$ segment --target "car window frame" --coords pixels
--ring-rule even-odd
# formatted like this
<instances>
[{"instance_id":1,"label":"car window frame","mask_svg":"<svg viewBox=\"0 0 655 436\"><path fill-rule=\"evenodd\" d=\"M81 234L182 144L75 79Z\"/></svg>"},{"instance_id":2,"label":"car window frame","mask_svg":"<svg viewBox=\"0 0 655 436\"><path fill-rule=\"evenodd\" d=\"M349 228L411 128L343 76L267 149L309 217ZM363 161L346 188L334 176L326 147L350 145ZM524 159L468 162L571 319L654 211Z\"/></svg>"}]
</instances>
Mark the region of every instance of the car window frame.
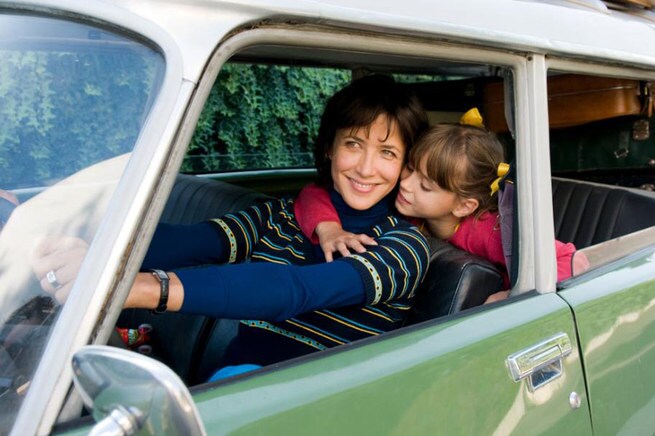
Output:
<instances>
[{"instance_id":1,"label":"car window frame","mask_svg":"<svg viewBox=\"0 0 655 436\"><path fill-rule=\"evenodd\" d=\"M230 60L234 55L247 48L265 45L282 45L291 49L295 47L306 48L327 48L335 50L351 50L393 56L419 56L441 60L467 61L476 64L491 64L510 68L515 76L515 83L519 83L515 93L518 107L528 107L528 56L521 53L502 51L492 47L445 43L438 41L415 40L399 36L387 35L382 39L376 35L368 35L345 30L319 26L283 26L278 24L269 26L263 25L255 29L249 29L237 32L220 44L208 62L204 75L200 78L197 90L189 107L181 129L186 134L178 136L175 147L186 150L201 112L223 64ZM529 143L529 116L517 112L517 151L523 159L529 160L530 150L519 145ZM520 258L523 272L515 288L525 292L535 289L533 270L533 257ZM212 178L220 179L224 178L237 179L242 175L251 175L248 170L242 172L231 170L228 177L223 173L211 174ZM529 235L533 224L527 220L521 225L526 229L524 235ZM528 208L532 203L527 190L523 195ZM275 170L259 170L256 175L263 177ZM307 356L300 360L319 358L327 353L317 353L317 355ZM277 368L263 368L256 373L267 373ZM369 339L373 341L383 340L387 335ZM367 338L362 345L370 343Z\"/></svg>"},{"instance_id":2,"label":"car window frame","mask_svg":"<svg viewBox=\"0 0 655 436\"><path fill-rule=\"evenodd\" d=\"M125 253L142 258L146 249L127 251L132 246L139 226L152 233L156 224L145 225L140 217L147 201L160 180L160 168L168 165L172 141L176 133L173 120L182 118L184 105L179 102L190 99L193 87L183 81L182 60L179 48L166 32L146 20L126 15L122 9L111 5L91 17L69 10L23 6L9 10L13 13L51 17L103 28L148 45L160 53L164 62L164 72L157 95L145 120L131 155L111 200L70 294L71 301L67 302L52 331L12 430L18 434L47 433L57 419L64 420L79 416L83 407L82 400L76 392L68 395L72 380L70 361L74 352L87 343L106 343L115 323L124 299L137 268L129 266L134 263L125 262ZM115 21L139 23L126 28ZM135 33L134 28L140 28L140 34ZM104 22L98 16L108 17ZM170 177L171 187L175 177Z\"/></svg>"},{"instance_id":3,"label":"car window frame","mask_svg":"<svg viewBox=\"0 0 655 436\"><path fill-rule=\"evenodd\" d=\"M546 71L556 71L560 73L568 73L583 74L593 76L624 78L638 80L655 80L655 65L650 66L646 65L612 65L605 62L594 62L590 60L583 61L554 56L548 56L545 63ZM618 241L619 245L631 244L633 250L624 256L620 256L601 265L597 265L589 270L581 273L569 280L556 285L563 289L570 287L583 281L591 279L599 274L599 270L605 270L609 267L623 263L623 259L632 253L644 250L652 245L649 238L644 238L638 241L632 236L637 232L606 242L608 244L617 244L617 240L624 239L623 243ZM542 189L547 192L548 203L540 204L535 211L540 210L540 214L546 215L546 210L550 211L547 215L547 223L552 229L554 221L554 214L552 208L552 185L550 181L552 174L550 158L550 135L548 127L548 118L545 123L547 139L544 148L543 161L548 163L548 179L541 180ZM538 263L537 267L543 269L543 265ZM554 272L556 275L556 264ZM546 115L548 110L546 106Z\"/></svg>"}]
</instances>

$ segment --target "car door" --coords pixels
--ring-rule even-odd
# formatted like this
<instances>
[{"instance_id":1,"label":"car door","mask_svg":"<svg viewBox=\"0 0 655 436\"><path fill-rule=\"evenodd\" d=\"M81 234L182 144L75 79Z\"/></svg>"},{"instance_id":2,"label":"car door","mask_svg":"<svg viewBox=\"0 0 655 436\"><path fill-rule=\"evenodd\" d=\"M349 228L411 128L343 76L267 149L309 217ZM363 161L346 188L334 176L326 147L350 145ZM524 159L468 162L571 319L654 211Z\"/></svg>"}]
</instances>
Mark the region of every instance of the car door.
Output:
<instances>
[{"instance_id":1,"label":"car door","mask_svg":"<svg viewBox=\"0 0 655 436\"><path fill-rule=\"evenodd\" d=\"M309 431L317 434L591 434L585 387L574 322L570 308L555 294L530 296L485 310L476 310L442 321L422 323L379 340L368 341L284 364L280 367L229 382L197 388L195 393L198 409L210 434L305 434ZM517 382L508 367L508 357L518 353L527 377Z\"/></svg>"},{"instance_id":2,"label":"car door","mask_svg":"<svg viewBox=\"0 0 655 436\"><path fill-rule=\"evenodd\" d=\"M594 434L608 435L623 434L638 435L653 434L655 427L655 269L654 263L655 243L655 221L648 210L655 206L655 196L647 189L635 189L641 184L651 181L653 176L638 177L642 168L650 166L648 157L654 140L650 134L637 135L636 122L653 124L647 115L614 117L604 113L604 119L594 123L556 130L551 127L552 171L562 170L562 153L577 153L577 159L569 163L569 179L562 179L554 193L556 234L576 243L585 261L573 263L584 266L577 277L560 284L560 295L572 308L578 329L581 357L586 377ZM624 87L654 80L652 71L623 68L619 72L606 68L572 65L552 58L548 64L552 74L570 73L585 74L592 80L624 80ZM603 114L608 104L596 104L598 113ZM608 96L607 91L599 90L587 95ZM561 189L565 182L571 189L565 202L568 190ZM639 105L641 96L629 96ZM610 101L615 101L620 96L611 96Z\"/></svg>"},{"instance_id":3,"label":"car door","mask_svg":"<svg viewBox=\"0 0 655 436\"><path fill-rule=\"evenodd\" d=\"M655 313L655 283L653 279L655 247L651 246L633 255L610 264L602 271L583 276L560 294L573 308L579 331L581 354L587 378L594 428L597 434L652 434L655 424Z\"/></svg>"}]
</instances>

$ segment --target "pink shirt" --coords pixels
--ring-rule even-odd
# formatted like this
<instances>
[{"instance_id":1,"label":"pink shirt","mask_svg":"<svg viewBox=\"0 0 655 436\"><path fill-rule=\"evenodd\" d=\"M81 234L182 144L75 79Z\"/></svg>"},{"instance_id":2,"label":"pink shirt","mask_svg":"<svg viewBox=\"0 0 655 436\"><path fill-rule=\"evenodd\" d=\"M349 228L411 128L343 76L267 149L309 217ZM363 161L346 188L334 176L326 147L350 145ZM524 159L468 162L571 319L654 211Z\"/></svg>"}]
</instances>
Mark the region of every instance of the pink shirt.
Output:
<instances>
[{"instance_id":1,"label":"pink shirt","mask_svg":"<svg viewBox=\"0 0 655 436\"><path fill-rule=\"evenodd\" d=\"M506 288L509 288L509 279L502 247L502 241L497 212L485 212L478 219L470 215L461 221L454 235L450 237L446 241L458 248L485 259L489 261L496 266L503 276ZM331 202L328 191L313 184L305 187L300 193L294 204L294 213L302 231L314 243L318 243L319 239L315 232L316 226L321 222L331 221L340 223L339 218ZM565 243L555 240L557 263L558 281L562 281L572 276L572 257L576 250L575 246L571 243ZM421 221L410 217L410 221L419 225Z\"/></svg>"}]
</instances>

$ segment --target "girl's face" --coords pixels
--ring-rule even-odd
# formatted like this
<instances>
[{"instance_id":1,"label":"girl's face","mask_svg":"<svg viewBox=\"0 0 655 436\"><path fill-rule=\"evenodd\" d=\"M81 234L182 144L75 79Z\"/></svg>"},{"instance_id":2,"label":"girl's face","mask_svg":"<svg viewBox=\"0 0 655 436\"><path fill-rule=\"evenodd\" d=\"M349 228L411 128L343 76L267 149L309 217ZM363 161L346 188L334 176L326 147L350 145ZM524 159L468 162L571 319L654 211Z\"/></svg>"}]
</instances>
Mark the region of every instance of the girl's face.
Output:
<instances>
[{"instance_id":1,"label":"girl's face","mask_svg":"<svg viewBox=\"0 0 655 436\"><path fill-rule=\"evenodd\" d=\"M426 162L427 158L423 158L418 169L407 166L403 171L401 178L400 186L395 205L398 211L403 215L425 219L434 236L448 237L448 233L453 231L454 227L460 219L474 212L478 205L477 200L463 199L456 194L440 187L437 183L426 176Z\"/></svg>"},{"instance_id":2,"label":"girl's face","mask_svg":"<svg viewBox=\"0 0 655 436\"><path fill-rule=\"evenodd\" d=\"M395 121L388 130L388 118L384 115L380 115L368 128L363 127L355 131L351 129L339 129L336 133L331 154L331 175L334 182L334 188L344 199L349 206L357 210L367 210L376 204L392 191L396 185L402 169L406 147L399 133Z\"/></svg>"}]
</instances>

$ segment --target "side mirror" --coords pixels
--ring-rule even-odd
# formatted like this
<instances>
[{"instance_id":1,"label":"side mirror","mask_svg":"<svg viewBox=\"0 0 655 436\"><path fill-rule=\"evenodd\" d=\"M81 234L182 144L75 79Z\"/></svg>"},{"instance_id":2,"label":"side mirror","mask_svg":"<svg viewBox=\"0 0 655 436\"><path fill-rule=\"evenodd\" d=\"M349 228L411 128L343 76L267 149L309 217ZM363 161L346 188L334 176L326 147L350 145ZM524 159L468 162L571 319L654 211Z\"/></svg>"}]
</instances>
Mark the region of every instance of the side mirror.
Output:
<instances>
[{"instance_id":1,"label":"side mirror","mask_svg":"<svg viewBox=\"0 0 655 436\"><path fill-rule=\"evenodd\" d=\"M170 368L155 360L137 353L113 347L92 345L84 347L74 355L72 360L74 383L87 407L92 410L93 415L97 422L90 434L130 435L142 430L148 434L167 435L206 435L202 422L188 389L180 379Z\"/></svg>"}]
</instances>

